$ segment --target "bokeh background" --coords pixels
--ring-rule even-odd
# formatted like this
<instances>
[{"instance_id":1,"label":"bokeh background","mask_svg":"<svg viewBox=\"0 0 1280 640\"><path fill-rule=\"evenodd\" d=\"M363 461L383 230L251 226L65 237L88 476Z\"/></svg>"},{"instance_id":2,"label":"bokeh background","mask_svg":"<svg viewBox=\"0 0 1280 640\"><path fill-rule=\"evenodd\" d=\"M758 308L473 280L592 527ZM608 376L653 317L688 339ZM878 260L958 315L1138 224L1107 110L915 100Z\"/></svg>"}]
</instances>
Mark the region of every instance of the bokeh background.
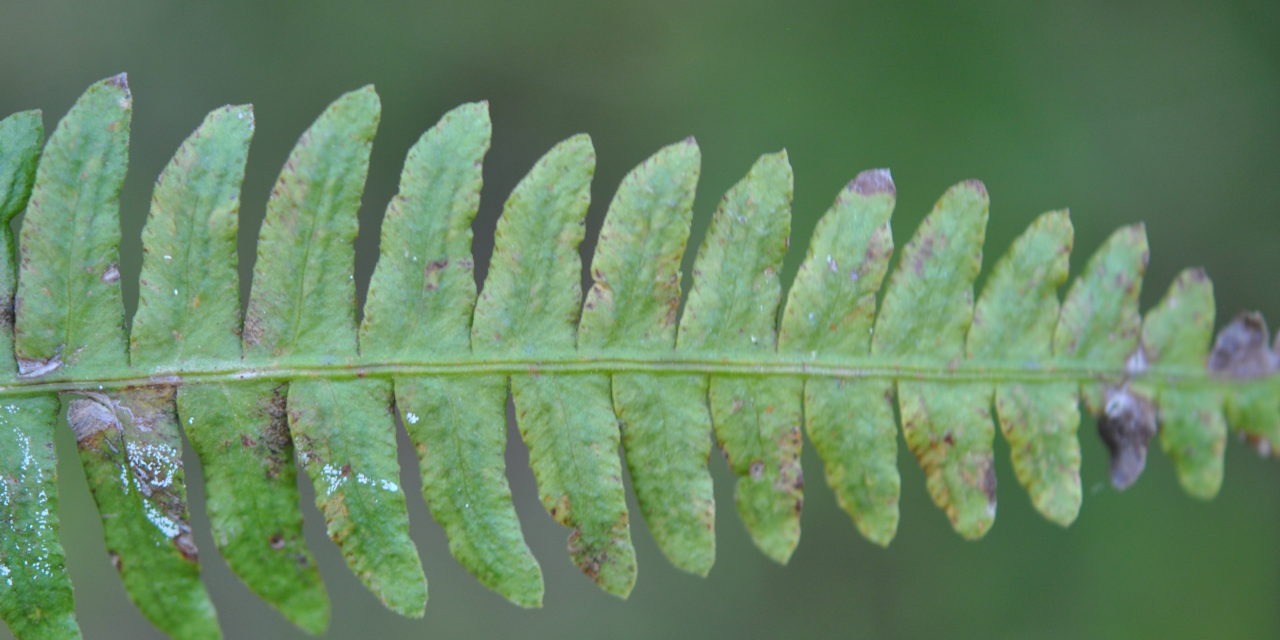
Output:
<instances>
[{"instance_id":1,"label":"bokeh background","mask_svg":"<svg viewBox=\"0 0 1280 640\"><path fill-rule=\"evenodd\" d=\"M1078 231L1074 271L1113 228L1145 220L1153 249L1143 308L1153 305L1182 266L1204 265L1216 282L1221 324L1241 309L1259 309L1280 323L1275 281L1280 269L1280 4L1273 2L1136 1L883 3L827 2L424 2L74 2L12 0L0 7L0 114L39 106L49 129L90 82L127 70L135 97L131 171L123 196L125 304L136 305L140 231L154 177L207 111L226 103L254 102L258 126L243 196L244 275L270 186L295 139L327 103L344 91L375 82L384 105L357 245L361 291L373 267L380 220L409 145L445 111L463 101L490 99L495 129L475 247L482 273L502 200L535 159L557 141L582 130L592 135L600 157L588 234L598 229L610 195L625 172L664 144L695 134L705 154L693 242L698 242L718 198L760 154L786 146L796 170L795 239L787 273L793 273L815 223L844 183L863 168L891 166L900 190L894 235L900 246L948 184L977 176L993 194L987 265L1040 211L1069 205ZM803 458L809 476L802 543L788 567L776 566L753 549L732 507L732 483L721 456L712 455L719 504L717 565L707 580L681 574L666 564L632 506L641 577L629 602L603 595L571 566L564 549L565 533L538 505L524 447L512 431L508 468L526 534L546 573L547 597L542 610L522 611L483 589L455 563L421 500L413 456L402 457L413 528L432 587L425 620L405 620L383 609L346 570L303 489L308 532L333 599L332 638L506 637L687 637L1280 638L1280 468L1232 440L1222 494L1207 504L1181 494L1167 458L1155 452L1140 483L1122 494L1107 486L1105 454L1088 419L1083 426L1085 503L1077 523L1065 530L1038 518L1012 475L1004 443L997 441L1000 511L994 530L981 542L962 542L926 495L918 466L902 449L902 520L897 540L885 551L862 540L834 501L811 450ZM99 523L69 438L62 434L62 519L82 623L89 638L159 638L128 602L104 553ZM209 586L229 639L302 637L232 577L208 536L198 464L188 455L192 510Z\"/></svg>"}]
</instances>

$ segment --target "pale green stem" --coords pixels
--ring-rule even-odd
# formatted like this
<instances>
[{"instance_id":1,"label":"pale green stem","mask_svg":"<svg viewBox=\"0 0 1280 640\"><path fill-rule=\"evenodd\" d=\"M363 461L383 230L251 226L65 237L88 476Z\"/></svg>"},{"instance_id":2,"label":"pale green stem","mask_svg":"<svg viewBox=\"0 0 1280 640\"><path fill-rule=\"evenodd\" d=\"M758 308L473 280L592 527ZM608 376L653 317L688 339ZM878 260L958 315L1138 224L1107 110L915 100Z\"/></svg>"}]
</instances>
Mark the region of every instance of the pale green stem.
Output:
<instances>
[{"instance_id":1,"label":"pale green stem","mask_svg":"<svg viewBox=\"0 0 1280 640\"><path fill-rule=\"evenodd\" d=\"M435 360L411 360L374 362L281 364L229 361L206 362L181 368L158 368L147 374L130 368L101 372L82 371L77 380L19 379L0 383L0 397L87 389L111 389L154 384L230 383L254 380L332 379L535 373L603 373L636 372L659 374L699 374L755 377L774 376L798 376L816 378L902 379L965 382L1061 383L1071 381L1124 380L1127 374L1123 367L1102 367L1081 363L1059 363L1043 366L994 363L989 366L970 361L945 366L893 363L871 357L814 360L786 355L748 357L741 355L721 358L675 353L661 357L602 351L596 355L575 353L522 358L513 357L469 356ZM1130 378L1166 387L1209 387L1230 388L1257 382L1218 377L1202 369L1154 366Z\"/></svg>"}]
</instances>

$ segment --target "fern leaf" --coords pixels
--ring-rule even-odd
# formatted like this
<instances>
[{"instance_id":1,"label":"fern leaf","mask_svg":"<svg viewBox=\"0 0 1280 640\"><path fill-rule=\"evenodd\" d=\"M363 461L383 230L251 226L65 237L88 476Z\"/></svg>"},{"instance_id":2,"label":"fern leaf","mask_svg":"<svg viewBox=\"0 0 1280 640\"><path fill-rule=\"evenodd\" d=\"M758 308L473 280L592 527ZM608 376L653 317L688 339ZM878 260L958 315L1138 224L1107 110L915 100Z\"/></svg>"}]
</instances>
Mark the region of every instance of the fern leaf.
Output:
<instances>
[{"instance_id":1,"label":"fern leaf","mask_svg":"<svg viewBox=\"0 0 1280 640\"><path fill-rule=\"evenodd\" d=\"M472 331L472 343L477 354L523 355L544 350L573 350L576 342L576 324L581 301L581 266L577 251L583 235L596 154L588 137L582 134L564 141L545 154L509 196L496 232L493 261L476 307ZM546 375L533 368L530 373L511 375L511 389L521 436L526 444L543 506L554 519L572 529L567 547L575 564L608 593L626 597L635 583L636 567L618 452L620 435L612 407L608 377L600 374Z\"/></svg>"},{"instance_id":2,"label":"fern leaf","mask_svg":"<svg viewBox=\"0 0 1280 640\"><path fill-rule=\"evenodd\" d=\"M4 153L0 155L0 218L10 220L28 206L38 162L43 135L42 112L38 110L31 110L13 114L0 120L0 132ZM9 287L6 293L12 294L16 275L11 265L3 280ZM12 335L5 335L2 339L11 345ZM7 246L12 254L12 238Z\"/></svg>"},{"instance_id":3,"label":"fern leaf","mask_svg":"<svg viewBox=\"0 0 1280 640\"><path fill-rule=\"evenodd\" d=\"M1280 455L1280 376L1275 375L1280 369L1280 333L1277 334L1275 349L1268 349L1268 332L1265 320L1259 313L1242 313L1218 333L1208 360L1208 368L1217 375L1246 383L1232 389L1226 400L1225 409L1229 424L1245 435L1263 455Z\"/></svg>"},{"instance_id":4,"label":"fern leaf","mask_svg":"<svg viewBox=\"0 0 1280 640\"><path fill-rule=\"evenodd\" d=\"M779 338L779 351L811 359L834 356L866 357L869 353L876 310L876 296L886 275L893 246L890 222L896 199L896 190L888 170L864 171L844 189L816 227L805 260L800 268L784 309ZM827 480L842 507L850 514L861 533L873 542L887 547L897 530L900 481L897 465L897 429L888 385L883 381L814 378L804 381L805 430L823 462Z\"/></svg>"},{"instance_id":5,"label":"fern leaf","mask_svg":"<svg viewBox=\"0 0 1280 640\"><path fill-rule=\"evenodd\" d=\"M582 351L627 349L657 357L670 355L675 345L680 288L680 264L688 241L695 189L700 169L700 150L691 138L660 150L625 177L608 209L591 265L593 284L583 308L577 344ZM699 376L666 377L643 373L619 373L611 376L613 406L619 423L628 468L642 513L663 553L679 569L706 576L715 561L714 527L715 505L709 469L711 421L705 405L706 378Z\"/></svg>"},{"instance_id":6,"label":"fern leaf","mask_svg":"<svg viewBox=\"0 0 1280 640\"><path fill-rule=\"evenodd\" d=\"M133 365L158 368L181 363L240 358L239 280L236 265L239 194L253 128L252 108L245 106L216 109L182 145L157 182L143 236L144 251L139 306L132 325L131 348ZM202 463L208 511L216 545L234 572L254 591L304 629L320 633L328 621L328 603L313 559L303 543L292 450L284 418L283 399L269 382L249 385L182 385L176 395L179 420Z\"/></svg>"},{"instance_id":7,"label":"fern leaf","mask_svg":"<svg viewBox=\"0 0 1280 640\"><path fill-rule=\"evenodd\" d=\"M1153 396L1159 413L1161 446L1173 461L1181 484L1190 495L1206 499L1216 495L1221 485L1227 429L1221 392L1215 388L1175 390L1151 389L1144 391ZM1202 269L1188 269L1179 274L1160 303L1147 314L1143 321L1141 355L1144 367L1159 364L1192 368L1205 366L1212 337L1215 313L1213 287Z\"/></svg>"},{"instance_id":8,"label":"fern leaf","mask_svg":"<svg viewBox=\"0 0 1280 640\"><path fill-rule=\"evenodd\" d=\"M326 109L295 147L273 191L261 233L251 295L245 318L244 337L246 356L341 361L356 357L355 295L352 246L357 232L356 218L381 105L371 86L342 96ZM385 605L404 616L422 616L427 598L426 582L416 549L408 535L408 518L396 455L391 381L383 379L340 381L317 379L291 380L287 394L288 425L301 463L311 480L331 539L340 546L348 565Z\"/></svg>"},{"instance_id":9,"label":"fern leaf","mask_svg":"<svg viewBox=\"0 0 1280 640\"><path fill-rule=\"evenodd\" d=\"M1081 275L1070 288L1064 301L1054 336L1054 359L1060 361L1125 363L1138 347L1141 321L1138 309L1138 298L1148 258L1145 230L1142 225L1131 225L1115 231L1088 261ZM1111 482L1119 489L1132 484L1145 466L1147 440L1154 434L1154 417L1146 410L1122 416L1116 413L1130 405L1123 375L1112 374L1080 385L1081 398L1087 410L1100 417L1098 430L1111 451ZM1121 444L1111 433L1117 430L1131 431L1142 434Z\"/></svg>"},{"instance_id":10,"label":"fern leaf","mask_svg":"<svg viewBox=\"0 0 1280 640\"><path fill-rule=\"evenodd\" d=\"M1066 211L1044 213L1011 245L975 299L989 208L985 187L973 180L948 189L889 270L896 187L886 170L864 171L842 191L819 224L784 306L779 272L788 247L793 176L786 152L764 155L724 197L694 263L693 287L680 314L680 282L701 158L693 139L666 146L626 176L612 200L591 265L592 286L583 302L579 253L596 159L589 137L573 136L544 155L506 200L488 276L478 296L470 244L491 128L486 103L466 104L448 114L412 147L386 219L363 322L357 328L352 248L380 101L370 86L341 97L303 134L276 182L261 232L249 304L241 324L235 261L239 196L253 125L249 106L219 108L185 141L157 183L145 230L140 306L126 338L119 285L118 195L124 176L132 99L121 75L92 85L54 132L38 161L40 114L31 111L0 120L0 221L26 209L15 281L12 236L5 234L0 294L16 306L12 342L2 313L0 382L0 518L15 534L0 538L0 615L20 638L79 638L57 528L53 428L59 399L101 515L108 546L132 600L161 630L177 638L219 638L213 607L202 585L186 505L179 425L204 466L213 537L235 574L304 631L324 632L329 603L302 534L294 458L308 474L330 535L357 577L393 611L422 616L428 592L401 492L394 431L397 409L419 457L424 499L447 533L453 557L484 584L521 607L542 604L542 571L524 541L505 474L505 404L509 391L544 508L570 531L569 558L605 591L625 598L638 575L618 449L624 449L642 513L667 558L682 570L705 576L715 562L714 499L707 463L713 433L737 478L735 505L754 542L769 558L785 563L799 543L802 427L815 446L837 499L867 540L887 546L898 527L897 407L906 443L923 468L930 494L962 537L981 538L993 525L996 508L993 448L996 420L1009 443L1016 476L1044 517L1065 527L1081 509L1079 404L1096 415L1118 489L1136 482L1156 433L1188 494L1209 499L1221 487L1227 430L1235 429L1266 455L1280 445L1280 351L1259 314L1240 314L1213 339L1213 287L1202 270L1186 270L1144 319L1137 306L1148 250L1142 225L1121 228L1098 249L1060 303L1074 233Z\"/></svg>"},{"instance_id":11,"label":"fern leaf","mask_svg":"<svg viewBox=\"0 0 1280 640\"><path fill-rule=\"evenodd\" d=\"M123 580L131 601L159 628L176 638L221 638L212 604L199 578L198 557L187 512L181 450L172 387L151 387L124 390L108 394L87 392L63 395L63 411L76 439L82 465L100 513L108 552Z\"/></svg>"},{"instance_id":12,"label":"fern leaf","mask_svg":"<svg viewBox=\"0 0 1280 640\"><path fill-rule=\"evenodd\" d=\"M957 360L964 357L964 341L973 315L973 282L979 271L989 203L984 185L972 180L950 188L901 252L898 269L891 275L872 339L872 354L905 359ZM897 396L905 441L925 471L927 487L934 502L946 512L957 532L968 538L981 537L993 523L996 505L992 444L994 429L989 411L991 388L983 383L950 384L902 379L897 382Z\"/></svg>"},{"instance_id":13,"label":"fern leaf","mask_svg":"<svg viewBox=\"0 0 1280 640\"><path fill-rule=\"evenodd\" d=\"M975 306L973 323L966 341L966 358L979 361L1052 362L1052 339L1060 312L1057 290L1065 283L1074 232L1067 211L1055 211L1039 216L997 263ZM1058 383L1038 385L1013 382L995 385L995 406L1001 429L1011 449L1013 467L1020 483L1027 489L1037 510L1050 520L1066 527L1078 516L1081 500L1078 393L1075 383Z\"/></svg>"},{"instance_id":14,"label":"fern leaf","mask_svg":"<svg viewBox=\"0 0 1280 640\"><path fill-rule=\"evenodd\" d=\"M137 366L158 367L194 360L236 357L240 355L238 288L235 245L238 227L239 193L253 130L253 111L249 106L215 109L181 146L155 183L150 213L142 234L143 260L138 309L134 316L130 334L131 360Z\"/></svg>"},{"instance_id":15,"label":"fern leaf","mask_svg":"<svg viewBox=\"0 0 1280 640\"><path fill-rule=\"evenodd\" d=\"M118 368L127 362L118 266L119 226L119 194L125 178L132 100L123 75L96 83L85 92L54 131L43 152L21 231L18 289L15 300L15 350L21 375L66 376L70 371Z\"/></svg>"},{"instance_id":16,"label":"fern leaf","mask_svg":"<svg viewBox=\"0 0 1280 640\"><path fill-rule=\"evenodd\" d=\"M776 348L776 319L782 293L778 274L787 245L793 175L785 152L761 156L742 181L729 190L718 208L694 264L694 282L679 330L678 349L692 353L770 352ZM755 543L769 557L784 564L799 541L799 519L802 502L803 476L800 466L801 382L797 377L774 380L711 376L708 385L709 404L716 438L738 480L735 492L736 507Z\"/></svg>"},{"instance_id":17,"label":"fern leaf","mask_svg":"<svg viewBox=\"0 0 1280 640\"><path fill-rule=\"evenodd\" d=\"M371 281L360 337L362 354L367 358L386 359L438 356L469 357L471 318L476 296L471 249L471 225L479 205L482 160L489 147L491 128L486 103L462 105L442 118L408 153L399 192L390 205L383 226L379 260ZM460 377L397 377L394 381L396 406L419 457L424 497L435 519L445 528L452 555L485 585L523 607L541 606L543 591L541 569L523 539L505 473L505 416L507 381L499 375Z\"/></svg>"},{"instance_id":18,"label":"fern leaf","mask_svg":"<svg viewBox=\"0 0 1280 640\"><path fill-rule=\"evenodd\" d=\"M118 267L119 224L118 197L124 179L132 100L123 74L98 83L88 89L54 131L41 158L21 235L19 284L16 299L15 349L21 374L64 377L128 365ZM180 438L173 409L173 387L158 386L101 393L90 390L62 393L62 405L102 519L106 546L132 600L153 623L174 636L188 638L220 638L213 606L200 580L197 553L188 520Z\"/></svg>"},{"instance_id":19,"label":"fern leaf","mask_svg":"<svg viewBox=\"0 0 1280 640\"><path fill-rule=\"evenodd\" d=\"M55 397L48 395L8 398L0 413L0 523L6 534L0 538L0 618L21 638L80 638L80 630L75 620L72 586L65 567L65 555L60 540L54 433L58 404ZM8 312L0 313L0 369L9 379L17 372L12 350L12 312L8 305L15 292L14 238L8 222L27 205L35 175L43 129L40 111L25 111L0 120L0 235L3 253L0 257L0 295Z\"/></svg>"}]
</instances>

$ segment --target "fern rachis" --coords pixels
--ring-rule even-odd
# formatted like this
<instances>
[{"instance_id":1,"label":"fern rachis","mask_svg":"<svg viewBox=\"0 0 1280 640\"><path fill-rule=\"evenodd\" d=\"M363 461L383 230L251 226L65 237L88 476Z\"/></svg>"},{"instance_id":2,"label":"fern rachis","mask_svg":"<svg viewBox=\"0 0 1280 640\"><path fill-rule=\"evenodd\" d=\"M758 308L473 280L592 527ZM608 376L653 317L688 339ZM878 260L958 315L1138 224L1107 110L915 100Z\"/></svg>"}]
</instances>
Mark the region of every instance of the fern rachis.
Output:
<instances>
[{"instance_id":1,"label":"fern rachis","mask_svg":"<svg viewBox=\"0 0 1280 640\"><path fill-rule=\"evenodd\" d=\"M1079 402L1095 414L1112 455L1112 482L1123 488L1137 479L1156 428L1187 492L1206 499L1218 492L1228 423L1265 450L1280 438L1280 359L1259 316L1242 315L1220 333L1211 355L1213 288L1202 271L1188 269L1144 318L1137 302L1148 251L1142 226L1122 227L1096 252L1060 303L1074 233L1064 210L1039 216L996 264L979 296L973 289L982 259L989 196L976 180L949 189L893 264L891 221L896 192L887 170L864 171L841 192L819 225L784 301L779 272L788 247L792 177L786 153L764 155L720 203L694 264L693 287L681 313L680 266L688 238L701 155L693 139L669 145L626 176L610 205L591 265L592 287L583 299L579 253L595 160L590 138L576 135L547 152L507 199L485 285L477 291L470 240L491 128L484 103L465 105L449 113L408 152L399 193L389 205L363 320L356 324L352 242L380 105L371 87L342 96L304 133L276 184L260 236L248 309L240 320L235 244L240 186L254 124L250 107L219 108L184 143L157 183L146 228L139 308L126 337L119 285L117 200L126 167L131 98L122 75L91 86L40 152L40 115L29 111L0 121L0 212L6 220L26 209L16 269L2 269L0 296L14 300L12 360L0 382L0 515L14 531L0 542L0 613L19 637L78 637L58 536L51 442L59 397L102 514L109 547L132 599L159 628L178 638L218 637L215 612L204 590L187 521L179 424L203 463L213 535L229 564L247 585L304 630L320 633L328 622L328 601L302 536L294 460L307 472L329 532L357 576L393 611L422 616L427 586L408 526L395 449L396 412L419 451L424 498L448 535L452 554L483 583L522 607L541 604L542 572L523 540L505 476L505 402L510 391L544 508L568 528L572 560L605 590L625 597L636 572L618 448L623 448L642 512L664 553L680 569L706 575L714 561L714 499L706 466L712 431L738 478L736 506L759 548L784 563L798 542L804 480L799 461L803 431L818 451L837 498L866 538L886 546L898 528L897 409L907 445L925 470L929 492L963 537L980 538L995 521L993 440L997 425L1011 445L1015 472L1041 514L1066 526L1080 509Z\"/></svg>"}]
</instances>

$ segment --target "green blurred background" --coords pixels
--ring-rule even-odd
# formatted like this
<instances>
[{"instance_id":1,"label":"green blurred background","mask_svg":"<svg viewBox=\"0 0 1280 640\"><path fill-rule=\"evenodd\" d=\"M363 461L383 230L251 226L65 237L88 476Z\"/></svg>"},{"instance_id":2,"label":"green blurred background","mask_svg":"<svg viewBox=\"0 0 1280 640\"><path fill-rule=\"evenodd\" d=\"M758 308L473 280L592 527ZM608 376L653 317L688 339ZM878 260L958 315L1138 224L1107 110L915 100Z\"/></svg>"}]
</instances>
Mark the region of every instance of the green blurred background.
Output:
<instances>
[{"instance_id":1,"label":"green blurred background","mask_svg":"<svg viewBox=\"0 0 1280 640\"><path fill-rule=\"evenodd\" d=\"M665 143L695 134L705 155L694 243L720 197L760 153L787 147L796 171L794 271L813 225L845 182L863 168L891 166L900 189L894 236L901 245L943 189L964 178L982 178L993 196L987 265L1038 212L1070 205L1077 230L1075 269L1114 227L1146 221L1153 249L1144 309L1155 302L1181 267L1202 264L1216 281L1221 323L1240 309L1258 309L1280 322L1274 277L1280 273L1280 37L1280 3L1266 2L883 3L726 2L422 2L8 2L0 9L0 114L39 106L50 129L83 88L104 76L128 70L135 97L133 161L123 198L125 303L135 305L140 231L154 177L206 111L226 103L254 102L258 126L244 191L242 241L248 257L271 183L299 132L340 92L375 82L385 106L363 210L357 280L368 281L380 220L409 145L447 109L466 100L490 99L495 129L477 232L481 268L502 200L533 161L556 141L582 130L592 135L600 157L588 234L597 230L612 191L626 171ZM887 551L864 542L836 506L811 450L804 459L809 478L802 543L788 567L775 566L753 549L732 507L732 484L719 454L711 459L720 507L718 564L707 580L680 574L664 561L632 506L641 577L629 602L602 594L572 567L564 550L565 533L538 505L524 449L513 434L508 469L527 536L547 575L544 609L522 611L483 589L456 564L420 499L413 456L402 456L414 530L432 587L425 620L404 620L383 609L348 573L305 494L308 531L334 602L331 637L847 637L1280 638L1280 468L1232 441L1222 494L1206 504L1181 494L1167 459L1156 452L1137 486L1120 494L1106 484L1106 457L1088 420L1083 426L1085 503L1078 521L1065 531L1036 516L1013 476L1003 442L997 442L1000 512L995 528L982 542L962 542L928 498L916 463L902 450L903 510L899 535ZM158 638L128 602L104 554L99 525L82 475L73 461L62 468L64 539L88 638ZM230 575L207 534L199 470L189 456L193 517L210 587L228 638L302 637ZM59 453L75 461L65 433Z\"/></svg>"}]
</instances>

